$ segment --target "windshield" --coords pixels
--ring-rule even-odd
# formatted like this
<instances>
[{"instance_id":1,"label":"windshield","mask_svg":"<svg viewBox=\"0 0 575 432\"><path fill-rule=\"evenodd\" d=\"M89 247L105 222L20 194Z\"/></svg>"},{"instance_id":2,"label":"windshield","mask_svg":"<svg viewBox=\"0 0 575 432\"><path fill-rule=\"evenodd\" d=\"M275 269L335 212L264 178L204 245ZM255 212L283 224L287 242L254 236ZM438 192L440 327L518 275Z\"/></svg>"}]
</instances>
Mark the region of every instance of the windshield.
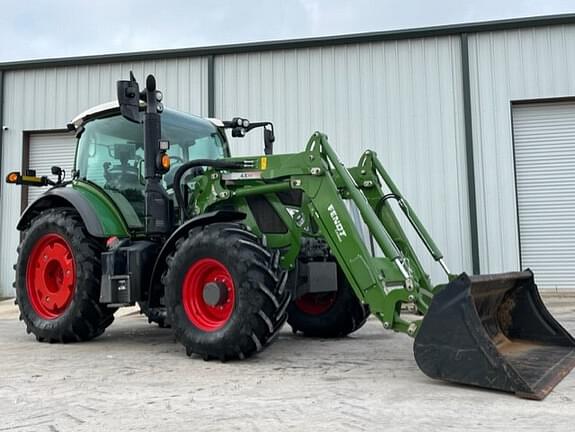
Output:
<instances>
[{"instance_id":1,"label":"windshield","mask_svg":"<svg viewBox=\"0 0 575 432\"><path fill-rule=\"evenodd\" d=\"M144 211L144 168L143 125L128 121L119 114L89 121L84 126L84 131L79 139L75 165L79 178L91 181L104 188L121 209L127 208L126 213L133 209L135 214L125 214L127 221L133 221L132 225L139 225L143 221ZM175 171L182 163L195 159L217 159L225 157L225 143L214 125L206 120L167 109L161 116L162 126L162 137L170 142L168 153L171 159L171 170L163 176L164 187L171 189Z\"/></svg>"}]
</instances>

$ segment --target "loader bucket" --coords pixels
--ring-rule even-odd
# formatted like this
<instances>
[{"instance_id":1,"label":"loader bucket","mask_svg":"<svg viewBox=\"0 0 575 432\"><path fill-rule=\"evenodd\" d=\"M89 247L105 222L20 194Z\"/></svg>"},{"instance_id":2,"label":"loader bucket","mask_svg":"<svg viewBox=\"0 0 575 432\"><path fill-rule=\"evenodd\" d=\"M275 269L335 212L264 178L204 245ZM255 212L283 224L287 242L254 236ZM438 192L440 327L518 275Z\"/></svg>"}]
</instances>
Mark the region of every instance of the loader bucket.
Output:
<instances>
[{"instance_id":1,"label":"loader bucket","mask_svg":"<svg viewBox=\"0 0 575 432\"><path fill-rule=\"evenodd\" d=\"M575 366L575 341L565 329L554 319L545 307L540 297L531 271L475 276L469 276L464 273L448 284L435 296L416 336L414 346L415 359L420 369L429 377L454 382L515 393L519 397L542 400L564 376Z\"/></svg>"}]
</instances>

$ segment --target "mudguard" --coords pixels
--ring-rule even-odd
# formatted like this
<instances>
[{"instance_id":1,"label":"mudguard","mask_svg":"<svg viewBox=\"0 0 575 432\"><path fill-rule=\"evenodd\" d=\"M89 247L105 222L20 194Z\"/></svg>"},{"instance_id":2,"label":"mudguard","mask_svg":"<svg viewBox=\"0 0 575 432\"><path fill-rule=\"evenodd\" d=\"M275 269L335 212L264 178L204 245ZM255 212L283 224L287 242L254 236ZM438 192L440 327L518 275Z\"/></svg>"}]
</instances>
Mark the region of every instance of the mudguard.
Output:
<instances>
[{"instance_id":1,"label":"mudguard","mask_svg":"<svg viewBox=\"0 0 575 432\"><path fill-rule=\"evenodd\" d=\"M91 192L87 187L85 190L63 185L62 187L54 187L43 194L26 208L19 219L17 226L17 230L24 230L30 221L40 212L47 209L58 207L73 207L79 214L90 235L100 238L104 238L112 236L123 237L128 237L130 234L127 226L120 213L109 200L102 196Z\"/></svg>"},{"instance_id":2,"label":"mudguard","mask_svg":"<svg viewBox=\"0 0 575 432\"><path fill-rule=\"evenodd\" d=\"M148 289L149 296L148 300L150 305L157 306L155 303L158 299L153 299L154 287L160 279L165 263L166 258L173 248L178 240L186 235L192 229L196 227L221 222L236 222L245 219L246 214L241 212L225 210L218 210L199 215L187 221L176 229L164 243L155 261L150 281L149 291Z\"/></svg>"}]
</instances>

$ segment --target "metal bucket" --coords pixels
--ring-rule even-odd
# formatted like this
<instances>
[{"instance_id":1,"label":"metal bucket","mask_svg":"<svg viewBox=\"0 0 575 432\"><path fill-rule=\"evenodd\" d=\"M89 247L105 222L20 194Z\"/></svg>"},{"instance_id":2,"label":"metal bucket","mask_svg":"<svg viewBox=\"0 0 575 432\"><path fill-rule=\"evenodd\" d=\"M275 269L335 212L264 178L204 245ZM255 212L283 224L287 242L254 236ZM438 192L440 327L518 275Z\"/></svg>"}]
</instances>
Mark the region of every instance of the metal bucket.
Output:
<instances>
[{"instance_id":1,"label":"metal bucket","mask_svg":"<svg viewBox=\"0 0 575 432\"><path fill-rule=\"evenodd\" d=\"M519 397L542 400L575 366L575 340L551 315L545 307L539 295L532 273L529 271L477 276L469 276L464 273L447 285L434 297L415 339L414 348L415 359L420 369L429 377L454 382L515 393Z\"/></svg>"}]
</instances>

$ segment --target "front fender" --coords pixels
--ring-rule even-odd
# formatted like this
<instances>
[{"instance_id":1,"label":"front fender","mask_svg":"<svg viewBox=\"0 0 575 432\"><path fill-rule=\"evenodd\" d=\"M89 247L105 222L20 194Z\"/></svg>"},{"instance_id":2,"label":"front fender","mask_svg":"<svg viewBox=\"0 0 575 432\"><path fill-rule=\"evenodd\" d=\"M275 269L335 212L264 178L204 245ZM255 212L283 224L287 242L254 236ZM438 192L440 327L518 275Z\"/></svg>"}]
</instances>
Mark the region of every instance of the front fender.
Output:
<instances>
[{"instance_id":1,"label":"front fender","mask_svg":"<svg viewBox=\"0 0 575 432\"><path fill-rule=\"evenodd\" d=\"M155 261L148 291L149 295L149 304L154 305L158 298L154 298L154 288L159 281L165 266L167 256L171 253L177 241L186 235L193 228L214 223L223 222L234 222L243 220L246 216L245 213L235 211L223 210L218 210L199 215L187 221L177 228L170 236L163 245Z\"/></svg>"},{"instance_id":2,"label":"front fender","mask_svg":"<svg viewBox=\"0 0 575 432\"><path fill-rule=\"evenodd\" d=\"M24 230L35 216L44 210L57 207L72 207L78 212L89 234L94 237L103 238L112 236L123 237L129 237L130 235L128 227L123 217L111 201L102 194L98 194L89 187L81 187L68 186L64 187L55 187L47 191L25 209L18 222L17 229Z\"/></svg>"}]
</instances>

